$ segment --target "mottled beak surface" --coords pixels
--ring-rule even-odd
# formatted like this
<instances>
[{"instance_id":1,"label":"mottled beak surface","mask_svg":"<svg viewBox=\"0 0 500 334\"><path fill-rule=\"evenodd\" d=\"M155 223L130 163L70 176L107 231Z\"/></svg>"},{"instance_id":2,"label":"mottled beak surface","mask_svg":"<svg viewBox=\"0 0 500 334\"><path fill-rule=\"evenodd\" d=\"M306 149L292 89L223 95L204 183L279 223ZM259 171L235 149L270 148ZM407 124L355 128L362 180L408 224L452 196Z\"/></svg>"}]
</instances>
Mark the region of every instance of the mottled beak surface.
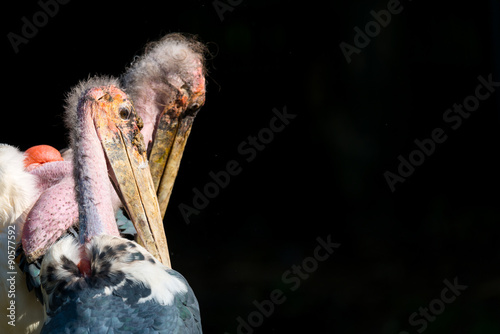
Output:
<instances>
[{"instance_id":1,"label":"mottled beak surface","mask_svg":"<svg viewBox=\"0 0 500 334\"><path fill-rule=\"evenodd\" d=\"M183 87L178 89L177 97L168 105L164 109L160 115L155 130L151 147L149 149L149 160L151 163L151 173L153 181L157 194L160 208L161 216L164 217L183 154L185 146L198 110L202 107L205 102L205 78L203 72L203 68L200 64L193 75L194 81L190 91Z\"/></svg>"},{"instance_id":2,"label":"mottled beak surface","mask_svg":"<svg viewBox=\"0 0 500 334\"><path fill-rule=\"evenodd\" d=\"M99 97L95 103L99 105L95 110L106 110L106 112L96 112L93 118L97 134L100 140L106 156L111 180L124 206L137 231L137 241L145 247L148 251L165 265L171 268L168 248L157 198L146 155L146 151L140 131L141 121L137 116L132 104L121 90L110 86L110 92ZM100 103L106 104L107 108L99 108Z\"/></svg>"}]
</instances>

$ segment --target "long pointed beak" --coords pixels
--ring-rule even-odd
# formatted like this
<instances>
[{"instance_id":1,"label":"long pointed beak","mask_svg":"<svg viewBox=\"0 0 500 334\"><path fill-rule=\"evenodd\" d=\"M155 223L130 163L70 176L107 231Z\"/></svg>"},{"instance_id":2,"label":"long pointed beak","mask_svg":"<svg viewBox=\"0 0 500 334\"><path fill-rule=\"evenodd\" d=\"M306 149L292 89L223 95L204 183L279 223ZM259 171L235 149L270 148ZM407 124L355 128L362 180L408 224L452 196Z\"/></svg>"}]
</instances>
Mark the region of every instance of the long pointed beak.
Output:
<instances>
[{"instance_id":1,"label":"long pointed beak","mask_svg":"<svg viewBox=\"0 0 500 334\"><path fill-rule=\"evenodd\" d=\"M148 164L142 136L137 126L135 111L130 111L130 119L126 122L113 126L109 122L100 126L96 123L96 129L107 157L108 167L113 184L125 207L127 212L137 231L137 241L145 247L148 251L165 265L171 267L168 247L155 189Z\"/></svg>"},{"instance_id":2,"label":"long pointed beak","mask_svg":"<svg viewBox=\"0 0 500 334\"><path fill-rule=\"evenodd\" d=\"M164 110L158 120L153 137L153 141L149 153L150 169L155 190L157 191L161 182L166 166L168 162L179 124L179 117L180 113L175 110Z\"/></svg>"},{"instance_id":3,"label":"long pointed beak","mask_svg":"<svg viewBox=\"0 0 500 334\"><path fill-rule=\"evenodd\" d=\"M176 98L171 105L165 107L156 124L152 145L149 150L149 160L151 164L151 173L153 181L157 194L162 218L164 217L179 168L187 140L189 136L195 118L199 110L205 102L205 79L203 73L203 69L201 66L195 69L195 79L191 91L187 91L181 88Z\"/></svg>"},{"instance_id":4,"label":"long pointed beak","mask_svg":"<svg viewBox=\"0 0 500 334\"><path fill-rule=\"evenodd\" d=\"M157 192L161 215L164 217L172 191L175 180L178 172L185 147L188 138L196 115L186 115L181 120L176 133L165 169L160 181Z\"/></svg>"},{"instance_id":5,"label":"long pointed beak","mask_svg":"<svg viewBox=\"0 0 500 334\"><path fill-rule=\"evenodd\" d=\"M169 113L165 112L160 119L156 132L150 154L151 170L152 179L157 193L161 216L164 217L176 177L178 172L185 147L188 138L197 112L185 113L180 118L172 118Z\"/></svg>"}]
</instances>

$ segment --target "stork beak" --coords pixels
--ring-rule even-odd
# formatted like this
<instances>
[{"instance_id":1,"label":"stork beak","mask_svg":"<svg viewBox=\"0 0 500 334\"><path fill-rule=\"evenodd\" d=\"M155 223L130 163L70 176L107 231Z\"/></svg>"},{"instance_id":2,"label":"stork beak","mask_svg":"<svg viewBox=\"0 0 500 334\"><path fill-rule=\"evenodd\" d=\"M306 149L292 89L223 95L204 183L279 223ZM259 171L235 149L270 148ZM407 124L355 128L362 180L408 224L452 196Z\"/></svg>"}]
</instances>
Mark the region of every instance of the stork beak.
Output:
<instances>
[{"instance_id":1,"label":"stork beak","mask_svg":"<svg viewBox=\"0 0 500 334\"><path fill-rule=\"evenodd\" d=\"M125 106L121 105L115 108L121 108L118 113L122 119L117 119L113 122L102 119L95 122L96 130L107 158L108 168L112 182L125 208L137 231L138 242L165 265L171 267L166 238L155 189L149 168L142 136L138 127L136 114L131 104Z\"/></svg>"},{"instance_id":2,"label":"stork beak","mask_svg":"<svg viewBox=\"0 0 500 334\"><path fill-rule=\"evenodd\" d=\"M202 67L196 69L195 82L193 90L189 92L181 88L176 98L170 105L165 107L157 122L151 146L149 148L149 157L151 173L159 204L162 218L164 217L183 154L187 140L190 134L194 120L199 110L205 101L205 80Z\"/></svg>"},{"instance_id":3,"label":"stork beak","mask_svg":"<svg viewBox=\"0 0 500 334\"><path fill-rule=\"evenodd\" d=\"M179 168L187 140L189 136L197 112L197 111L184 113L181 117L173 118L170 113L166 112L160 117L154 138L150 154L151 172L154 188L157 194L162 219L165 214L173 187Z\"/></svg>"}]
</instances>

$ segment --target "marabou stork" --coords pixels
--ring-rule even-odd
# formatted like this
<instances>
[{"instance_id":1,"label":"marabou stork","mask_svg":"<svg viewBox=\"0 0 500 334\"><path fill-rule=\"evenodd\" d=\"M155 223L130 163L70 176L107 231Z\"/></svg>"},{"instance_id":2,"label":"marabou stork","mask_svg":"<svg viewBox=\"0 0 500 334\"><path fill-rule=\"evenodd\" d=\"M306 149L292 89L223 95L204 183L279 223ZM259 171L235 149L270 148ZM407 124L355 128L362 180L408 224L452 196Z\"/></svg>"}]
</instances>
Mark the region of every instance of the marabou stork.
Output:
<instances>
[{"instance_id":1,"label":"marabou stork","mask_svg":"<svg viewBox=\"0 0 500 334\"><path fill-rule=\"evenodd\" d=\"M72 125L71 136L78 207L79 237L67 236L56 242L46 253L41 268L41 281L47 318L41 333L201 333L199 306L192 290L182 275L163 265L150 253L136 243L120 237L115 219L108 178L111 177L116 190L126 205L128 212L151 213L147 207L152 207L159 215L159 208L145 154L145 149L137 124L137 117L131 102L113 79L93 79L86 83L75 110L68 110L68 123ZM151 229L147 221L138 221L136 225L144 224L144 230ZM157 221L152 217L150 224Z\"/></svg>"},{"instance_id":2,"label":"marabou stork","mask_svg":"<svg viewBox=\"0 0 500 334\"><path fill-rule=\"evenodd\" d=\"M134 102L139 115L143 121L144 127L141 131L148 149L148 157L150 162L153 181L157 190L162 216L164 215L178 170L186 142L196 115L205 102L205 72L204 55L206 51L206 47L194 38L178 33L171 33L156 42L148 44L144 55L137 59L121 78L121 83Z\"/></svg>"},{"instance_id":3,"label":"marabou stork","mask_svg":"<svg viewBox=\"0 0 500 334\"><path fill-rule=\"evenodd\" d=\"M199 108L204 104L205 94L204 45L180 34L169 34L157 42L148 45L146 53L131 65L120 81L137 103L137 110L144 121L143 133L147 144L153 178L160 200L161 213L164 214L177 172L184 147L193 121ZM72 169L71 162L65 162L61 171L54 172L54 166L44 168L53 176L44 190L51 190L38 200L30 214L24 245L29 260L40 259L49 247L66 233L77 220L76 202L70 203L74 197L74 179L72 173L67 173ZM147 248L169 265L166 242L160 243L157 239L146 244ZM75 104L78 94L72 94L68 100L68 105ZM115 209L120 203L112 190L112 197ZM48 226L44 229L38 228L40 224ZM65 199L63 203L53 202L61 199ZM155 250L164 251L159 256ZM37 320L33 312L33 321ZM131 216L136 220L141 218ZM39 275L35 269L35 276ZM72 152L67 152L68 157ZM16 327L22 330L22 326Z\"/></svg>"}]
</instances>

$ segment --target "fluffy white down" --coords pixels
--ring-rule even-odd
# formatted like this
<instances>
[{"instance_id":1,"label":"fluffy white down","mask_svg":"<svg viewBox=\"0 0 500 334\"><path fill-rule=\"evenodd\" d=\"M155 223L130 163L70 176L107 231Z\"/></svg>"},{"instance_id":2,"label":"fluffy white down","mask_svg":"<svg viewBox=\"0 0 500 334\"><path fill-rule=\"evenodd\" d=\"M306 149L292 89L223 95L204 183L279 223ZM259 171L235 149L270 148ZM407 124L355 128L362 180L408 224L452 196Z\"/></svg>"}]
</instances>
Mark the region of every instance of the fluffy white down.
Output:
<instances>
[{"instance_id":1,"label":"fluffy white down","mask_svg":"<svg viewBox=\"0 0 500 334\"><path fill-rule=\"evenodd\" d=\"M3 231L7 225L11 224L31 205L37 192L35 176L25 171L23 162L24 158L24 154L16 148L5 144L0 144L0 225Z\"/></svg>"},{"instance_id":2,"label":"fluffy white down","mask_svg":"<svg viewBox=\"0 0 500 334\"><path fill-rule=\"evenodd\" d=\"M121 270L126 276L129 279L151 289L151 293L148 297L139 299L139 304L150 300L154 300L162 305L172 305L175 294L182 293L187 293L188 289L186 284L178 278L165 272L166 268L141 246L134 242L119 237L104 235L92 238L94 239L86 246L87 256L92 259L91 250L97 248L99 252L104 251L105 247L114 247L126 243L127 247L126 251L116 257L111 263L110 272ZM50 248L46 254L41 269L43 275L49 265L56 268L55 274L57 278L70 278L72 274L62 268L62 262L61 257L64 256L77 265L80 261L80 246L77 240L71 236L63 238ZM130 254L137 251L141 252L146 260L138 261L126 261L130 258ZM104 294L108 295L112 294L114 290L120 287L120 285L105 290ZM154 259L155 263L149 262L150 257ZM46 300L50 297L43 293ZM73 279L79 279L79 277L73 277ZM135 245L130 247L131 243Z\"/></svg>"},{"instance_id":3,"label":"fluffy white down","mask_svg":"<svg viewBox=\"0 0 500 334\"><path fill-rule=\"evenodd\" d=\"M0 304L2 321L0 323L0 333L39 333L44 317L43 308L33 292L29 292L26 287L25 275L19 269L16 264L12 271L8 263L8 256L12 254L20 237L22 227L20 223L24 220L18 218L25 214L34 202L37 191L35 177L29 173L24 171L24 154L16 148L5 144L0 144L0 246L1 250L0 281L0 289L2 296ZM15 300L15 327L8 324L10 311L6 309L10 306L10 300ZM15 286L15 299L8 297L13 291L8 281L13 275ZM15 231L15 243L9 243L9 230ZM16 274L7 274L12 272Z\"/></svg>"},{"instance_id":4,"label":"fluffy white down","mask_svg":"<svg viewBox=\"0 0 500 334\"><path fill-rule=\"evenodd\" d=\"M164 272L167 268L155 258L145 249L137 243L121 238L107 235L103 235L93 240L90 246L95 244L98 245L98 249L102 249L106 246L116 246L122 243L135 243L135 251L139 250L143 254L146 259L151 258L155 260L154 264L146 260L142 261L125 262L117 261L113 262L110 270L120 270L124 272L126 277L151 289L151 295L145 298L142 298L137 302L142 303L153 299L161 305L172 305L175 294L183 293L187 293L188 289L185 283L176 277ZM88 245L87 250L91 249Z\"/></svg>"}]
</instances>

